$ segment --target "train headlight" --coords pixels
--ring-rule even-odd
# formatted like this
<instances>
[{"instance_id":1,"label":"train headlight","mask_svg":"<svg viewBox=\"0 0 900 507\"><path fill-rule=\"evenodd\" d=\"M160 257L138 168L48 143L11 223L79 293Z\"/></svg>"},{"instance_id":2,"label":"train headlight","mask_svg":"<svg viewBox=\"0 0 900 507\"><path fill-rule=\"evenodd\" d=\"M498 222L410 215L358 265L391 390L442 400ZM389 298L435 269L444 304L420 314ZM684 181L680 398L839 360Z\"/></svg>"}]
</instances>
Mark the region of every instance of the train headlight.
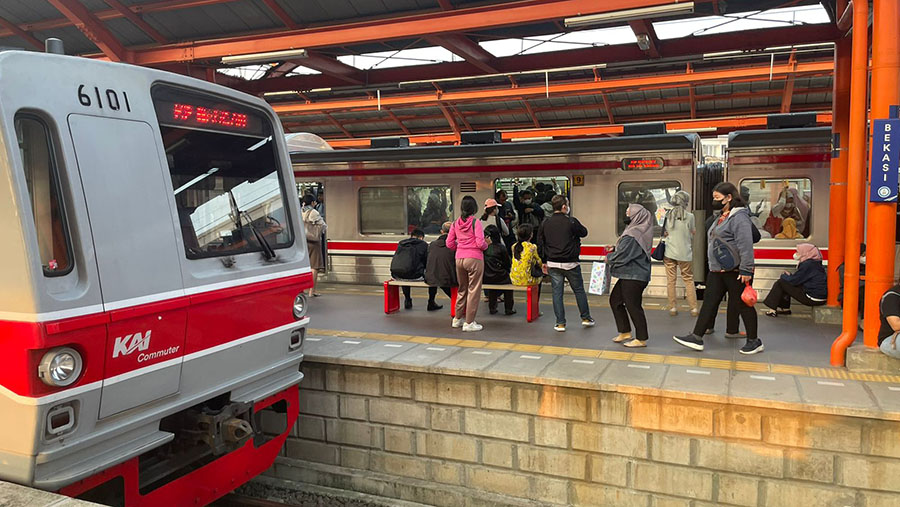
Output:
<instances>
[{"instance_id":1,"label":"train headlight","mask_svg":"<svg viewBox=\"0 0 900 507\"><path fill-rule=\"evenodd\" d=\"M295 299L293 305L293 314L295 319L299 320L303 318L306 314L308 309L306 296L302 293L299 293Z\"/></svg>"},{"instance_id":2,"label":"train headlight","mask_svg":"<svg viewBox=\"0 0 900 507\"><path fill-rule=\"evenodd\" d=\"M56 387L68 386L76 381L79 377L83 368L83 362L80 354L74 349L66 347L52 349L43 356L38 368L38 375L45 384Z\"/></svg>"}]
</instances>

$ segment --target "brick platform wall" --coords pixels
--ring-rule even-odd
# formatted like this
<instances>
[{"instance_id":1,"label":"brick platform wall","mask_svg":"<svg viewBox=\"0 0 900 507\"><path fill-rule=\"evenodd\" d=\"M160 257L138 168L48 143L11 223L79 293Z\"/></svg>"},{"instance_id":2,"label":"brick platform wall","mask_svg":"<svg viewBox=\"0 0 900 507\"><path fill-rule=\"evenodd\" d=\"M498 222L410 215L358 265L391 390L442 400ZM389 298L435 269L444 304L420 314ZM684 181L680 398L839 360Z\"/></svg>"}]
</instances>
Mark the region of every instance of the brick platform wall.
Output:
<instances>
[{"instance_id":1,"label":"brick platform wall","mask_svg":"<svg viewBox=\"0 0 900 507\"><path fill-rule=\"evenodd\" d=\"M632 393L577 389L473 378L305 362L300 419L275 466L266 474L271 478L314 483L436 505L532 505L536 502L565 505L618 505L650 507L725 505L748 506L836 506L883 507L900 505L900 422L728 404L718 396L702 401L655 396L634 388Z\"/></svg>"}]
</instances>

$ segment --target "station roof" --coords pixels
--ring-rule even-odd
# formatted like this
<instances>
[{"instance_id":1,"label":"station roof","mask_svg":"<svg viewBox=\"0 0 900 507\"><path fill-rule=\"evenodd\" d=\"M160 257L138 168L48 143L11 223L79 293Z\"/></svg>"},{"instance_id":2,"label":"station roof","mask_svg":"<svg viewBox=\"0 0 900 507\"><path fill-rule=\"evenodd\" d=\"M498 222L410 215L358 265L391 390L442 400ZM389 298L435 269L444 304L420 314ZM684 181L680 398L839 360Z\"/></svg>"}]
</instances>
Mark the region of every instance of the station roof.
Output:
<instances>
[{"instance_id":1,"label":"station roof","mask_svg":"<svg viewBox=\"0 0 900 507\"><path fill-rule=\"evenodd\" d=\"M687 121L686 128L710 130L758 126L761 116L772 112L821 111L822 122L829 121L833 43L839 36L835 0L698 0L673 4L673 0L303 0L35 0L0 3L0 46L39 49L47 36L63 39L69 53L152 66L204 78L264 96L276 107L288 131L309 131L334 140L337 146L365 145L372 136L403 135L418 137L418 142L451 140L464 130L499 129L519 137L602 135L616 132L621 123L656 120Z\"/></svg>"}]
</instances>

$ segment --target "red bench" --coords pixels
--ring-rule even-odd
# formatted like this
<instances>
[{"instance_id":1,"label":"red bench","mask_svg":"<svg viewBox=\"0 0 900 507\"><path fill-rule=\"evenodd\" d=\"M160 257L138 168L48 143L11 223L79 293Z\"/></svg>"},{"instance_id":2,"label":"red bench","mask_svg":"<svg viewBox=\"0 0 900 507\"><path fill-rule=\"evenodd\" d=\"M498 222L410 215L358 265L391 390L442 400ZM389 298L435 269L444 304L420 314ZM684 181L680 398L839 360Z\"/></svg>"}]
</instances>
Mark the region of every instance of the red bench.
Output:
<instances>
[{"instance_id":1,"label":"red bench","mask_svg":"<svg viewBox=\"0 0 900 507\"><path fill-rule=\"evenodd\" d=\"M519 286L508 284L482 284L483 289L504 290L508 290L522 292L526 292L526 318L527 322L531 322L539 318L540 314L539 308L538 285L530 286ZM392 279L384 282L384 313L389 314L396 312L400 309L400 286L424 288L430 287L423 281L404 281ZM455 305L458 294L458 287L451 287L451 316L455 317Z\"/></svg>"}]
</instances>

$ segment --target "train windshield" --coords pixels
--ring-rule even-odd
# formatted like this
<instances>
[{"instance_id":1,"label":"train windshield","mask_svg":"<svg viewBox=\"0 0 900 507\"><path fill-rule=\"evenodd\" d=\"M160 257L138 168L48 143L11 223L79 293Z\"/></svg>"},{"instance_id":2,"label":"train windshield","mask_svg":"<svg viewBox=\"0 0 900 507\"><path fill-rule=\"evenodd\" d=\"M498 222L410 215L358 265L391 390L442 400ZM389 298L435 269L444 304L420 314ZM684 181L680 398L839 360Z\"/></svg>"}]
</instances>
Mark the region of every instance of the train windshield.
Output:
<instances>
[{"instance_id":1,"label":"train windshield","mask_svg":"<svg viewBox=\"0 0 900 507\"><path fill-rule=\"evenodd\" d=\"M268 250L267 245L274 249L290 246L294 241L285 205L285 186L281 176L270 123L264 116L250 109L218 100L165 88L156 88L153 96L172 181L187 258L193 259Z\"/></svg>"}]
</instances>

